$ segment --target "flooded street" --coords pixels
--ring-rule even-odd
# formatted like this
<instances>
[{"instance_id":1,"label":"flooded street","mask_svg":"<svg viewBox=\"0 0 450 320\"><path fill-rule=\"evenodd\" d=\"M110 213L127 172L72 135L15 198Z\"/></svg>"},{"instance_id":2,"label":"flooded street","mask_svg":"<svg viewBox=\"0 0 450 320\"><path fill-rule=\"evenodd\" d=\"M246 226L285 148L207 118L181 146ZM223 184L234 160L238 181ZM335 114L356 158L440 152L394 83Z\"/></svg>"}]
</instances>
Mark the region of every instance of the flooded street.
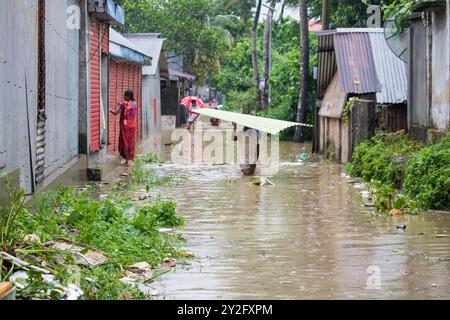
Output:
<instances>
[{"instance_id":1,"label":"flooded street","mask_svg":"<svg viewBox=\"0 0 450 320\"><path fill-rule=\"evenodd\" d=\"M270 178L275 186L252 186L249 179L242 178L238 167L198 165L186 166L167 164L157 169L162 174L187 177L184 181L174 187L156 189L154 193L177 201L179 210L186 218L186 227L181 231L187 242L186 246L196 257L160 279L161 291L165 299L393 299L450 299L450 215L443 213L427 213L419 216L391 217L370 215L373 209L365 207L357 189L342 175L343 167L331 163L310 161L303 163L297 160L303 149L302 145L281 144L282 165L278 174ZM399 224L406 224L406 230L396 228ZM376 288L378 278L380 287Z\"/></svg>"}]
</instances>

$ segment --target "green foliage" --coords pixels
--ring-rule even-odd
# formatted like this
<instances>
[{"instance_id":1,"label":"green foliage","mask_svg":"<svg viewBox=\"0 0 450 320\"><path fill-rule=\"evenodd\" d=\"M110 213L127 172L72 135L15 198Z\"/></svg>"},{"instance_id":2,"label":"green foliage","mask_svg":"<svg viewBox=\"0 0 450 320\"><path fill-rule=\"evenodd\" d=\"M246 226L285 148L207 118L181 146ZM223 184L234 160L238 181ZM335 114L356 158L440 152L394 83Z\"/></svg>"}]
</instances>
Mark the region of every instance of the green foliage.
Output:
<instances>
[{"instance_id":1,"label":"green foliage","mask_svg":"<svg viewBox=\"0 0 450 320\"><path fill-rule=\"evenodd\" d=\"M407 160L420 149L420 145L412 141L405 135L398 136L384 133L381 133L373 138L360 144L356 149L353 155L352 163L347 168L349 175L360 177L366 182L375 181L394 186L398 188L401 187L405 173Z\"/></svg>"},{"instance_id":2,"label":"green foliage","mask_svg":"<svg viewBox=\"0 0 450 320\"><path fill-rule=\"evenodd\" d=\"M134 219L133 223L134 227L135 227L143 232L147 232L151 233L156 231L158 228L167 227L165 228L177 227L184 224L184 218L176 214L176 203L172 201L163 202L159 199L152 205L148 205L141 208L138 216Z\"/></svg>"},{"instance_id":3,"label":"green foliage","mask_svg":"<svg viewBox=\"0 0 450 320\"><path fill-rule=\"evenodd\" d=\"M247 38L236 41L233 47L225 53L223 58L221 61L221 70L220 74L215 75L211 81L212 84L219 90L225 94L232 92L245 92L253 88L253 73L251 55L251 44L250 39Z\"/></svg>"},{"instance_id":4,"label":"green foliage","mask_svg":"<svg viewBox=\"0 0 450 320\"><path fill-rule=\"evenodd\" d=\"M412 13L412 9L413 5L417 3L417 0L397 0L383 7L384 13L384 17L387 21L387 19L392 19L394 23L394 34L400 33L404 30L409 27L409 23L406 18Z\"/></svg>"},{"instance_id":5,"label":"green foliage","mask_svg":"<svg viewBox=\"0 0 450 320\"><path fill-rule=\"evenodd\" d=\"M227 97L227 101L224 107L224 110L229 111L236 111L240 112L249 113L253 110L256 104L256 90L250 89L246 91L232 91L228 93Z\"/></svg>"},{"instance_id":6,"label":"green foliage","mask_svg":"<svg viewBox=\"0 0 450 320\"><path fill-rule=\"evenodd\" d=\"M384 6L394 2L394 0L369 0L371 1L363 0L329 0L330 4L329 12L330 16L330 29L341 27L367 27L367 20L369 16L367 13L368 4ZM319 20L322 14L322 0L310 0L310 16Z\"/></svg>"},{"instance_id":7,"label":"green foliage","mask_svg":"<svg viewBox=\"0 0 450 320\"><path fill-rule=\"evenodd\" d=\"M343 121L348 123L350 121L351 109L355 100L357 100L356 96L349 99L349 100L346 104L343 110L343 114L342 117Z\"/></svg>"},{"instance_id":8,"label":"green foliage","mask_svg":"<svg viewBox=\"0 0 450 320\"><path fill-rule=\"evenodd\" d=\"M372 181L371 185L375 206L379 211L383 212L387 212L393 208L393 203L396 191L395 187L391 184L387 184L376 181ZM398 208L401 209L403 208Z\"/></svg>"},{"instance_id":9,"label":"green foliage","mask_svg":"<svg viewBox=\"0 0 450 320\"><path fill-rule=\"evenodd\" d=\"M450 132L447 132L439 142L427 147L422 147L418 144L408 139L406 135L399 136L382 133L370 140L359 145L355 151L352 162L347 168L348 173L370 183L374 193L375 203L378 210L387 211L394 208L415 214L421 209L450 209Z\"/></svg>"},{"instance_id":10,"label":"green foliage","mask_svg":"<svg viewBox=\"0 0 450 320\"><path fill-rule=\"evenodd\" d=\"M227 37L215 27L208 24L208 19L216 14L214 3L210 0L179 0L175 1L159 0L118 0L118 3L123 5L126 15L126 25L120 30L125 33L140 33L144 32L161 33L163 37L167 39L165 46L166 52L175 52L184 56L185 67L185 71L196 75L200 83L204 82L210 72L218 72L219 64L218 62L227 45Z\"/></svg>"},{"instance_id":11,"label":"green foliage","mask_svg":"<svg viewBox=\"0 0 450 320\"><path fill-rule=\"evenodd\" d=\"M418 205L422 208L443 209L450 209L450 132L448 132L439 143L432 145L421 150L408 162L408 166L406 170L406 174L404 188L406 194L410 197L416 200Z\"/></svg>"},{"instance_id":12,"label":"green foliage","mask_svg":"<svg viewBox=\"0 0 450 320\"><path fill-rule=\"evenodd\" d=\"M85 293L82 298L84 300L129 300L127 299L142 300L149 298L136 287L125 284L120 281L121 275L114 268L104 267L102 268L96 268L92 270L82 270L82 276L81 285ZM91 281L92 279L96 281Z\"/></svg>"},{"instance_id":13,"label":"green foliage","mask_svg":"<svg viewBox=\"0 0 450 320\"><path fill-rule=\"evenodd\" d=\"M264 112L257 113L258 115L283 120L296 121L300 84L300 72L299 25L297 21L290 19L284 19L280 21L274 21L273 28L273 63L271 77L269 81L272 87L271 108ZM250 113L256 113L256 91L254 87L251 53L251 40L248 35L237 40L232 48L226 52L221 62L221 73L214 77L212 83L217 89L226 95L225 109ZM310 38L310 62L311 68L317 64L317 53L318 39L312 32ZM311 84L309 110L313 110L315 103L315 87ZM258 30L259 35L258 48L261 60L262 46L262 37L263 25L261 24ZM283 131L281 139L292 139L295 129ZM313 116L309 112L309 121L312 122ZM314 83L313 78L311 72L310 83Z\"/></svg>"},{"instance_id":14,"label":"green foliage","mask_svg":"<svg viewBox=\"0 0 450 320\"><path fill-rule=\"evenodd\" d=\"M150 153L146 155L141 155L136 158L136 161L140 162L138 163L153 164L162 164L166 161L164 159L156 154L152 153Z\"/></svg>"},{"instance_id":15,"label":"green foliage","mask_svg":"<svg viewBox=\"0 0 450 320\"><path fill-rule=\"evenodd\" d=\"M9 194L9 205L3 206L0 205L0 247L3 245L10 245L16 238L17 222L17 218L21 213L24 209L25 197L25 191L22 189L16 190L7 183L6 187Z\"/></svg>"},{"instance_id":16,"label":"green foliage","mask_svg":"<svg viewBox=\"0 0 450 320\"><path fill-rule=\"evenodd\" d=\"M146 163L139 161L135 161L131 178L127 179L125 185L127 188L131 185L144 185L148 190L155 186L170 185L174 180L174 178L169 176L158 176L154 169L148 168Z\"/></svg>"},{"instance_id":17,"label":"green foliage","mask_svg":"<svg viewBox=\"0 0 450 320\"><path fill-rule=\"evenodd\" d=\"M60 300L64 295L62 289L50 283L46 283L41 272L31 270L27 272L28 278L23 284L26 285L23 289L18 289L16 295L17 299L32 299L30 298L39 299L43 299Z\"/></svg>"},{"instance_id":18,"label":"green foliage","mask_svg":"<svg viewBox=\"0 0 450 320\"><path fill-rule=\"evenodd\" d=\"M102 266L82 270L81 288L85 293L82 299L142 299L146 296L136 288L120 282L122 270L137 262L147 261L151 266L156 267L168 257L178 257L183 240L180 236L159 233L157 229L161 227L178 227L184 223L184 219L176 213L176 202L157 199L153 204L146 203L141 205L132 202L126 197L114 192L113 187L105 200L98 200L97 190L90 187L83 191L78 191L72 188L62 188L55 192L47 192L37 195L28 209L20 211L16 218L19 235L36 234L44 242L60 237L83 244L88 248L95 248L105 253L108 257L108 261ZM58 299L55 289L44 283L38 275L32 275L30 285L24 290L19 293L21 297L39 297L41 291L47 297ZM45 260L50 262L54 260L52 251L44 250L38 245L24 251L39 252ZM71 275L58 268L58 280L62 281ZM1 277L5 278L12 272L4 266L1 266ZM67 259L68 263L75 263L73 259ZM20 239L13 244L20 245ZM141 224L137 223L141 217Z\"/></svg>"}]
</instances>

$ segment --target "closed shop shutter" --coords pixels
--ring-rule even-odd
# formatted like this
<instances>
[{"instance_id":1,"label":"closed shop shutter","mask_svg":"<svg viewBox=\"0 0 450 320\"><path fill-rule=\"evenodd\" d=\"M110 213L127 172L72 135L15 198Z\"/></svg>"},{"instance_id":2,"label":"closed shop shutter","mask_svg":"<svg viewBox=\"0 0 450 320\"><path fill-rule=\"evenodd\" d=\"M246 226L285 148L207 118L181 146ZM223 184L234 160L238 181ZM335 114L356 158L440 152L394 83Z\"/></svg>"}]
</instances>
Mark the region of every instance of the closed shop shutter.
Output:
<instances>
[{"instance_id":1,"label":"closed shop shutter","mask_svg":"<svg viewBox=\"0 0 450 320\"><path fill-rule=\"evenodd\" d=\"M109 52L109 26L91 17L90 26L90 61L89 59L91 78L91 82L90 121L90 133L91 139L90 144L91 144L90 148L93 153L100 150L100 138L101 133L100 129L101 119L100 103L101 91L101 77L100 73L101 69L101 53L108 54Z\"/></svg>"},{"instance_id":2,"label":"closed shop shutter","mask_svg":"<svg viewBox=\"0 0 450 320\"><path fill-rule=\"evenodd\" d=\"M117 108L119 102L123 102L123 95L126 90L131 90L135 93L135 97L138 108L138 123L137 136L138 140L142 140L142 127L143 123L142 112L142 77L141 75L142 71L141 66L132 64L122 63L118 63L111 59L110 68L110 86L109 90L111 107ZM109 154L118 155L118 146L120 130L119 127L119 123L120 117L118 116L110 115L109 138L109 146L108 150Z\"/></svg>"},{"instance_id":3,"label":"closed shop shutter","mask_svg":"<svg viewBox=\"0 0 450 320\"><path fill-rule=\"evenodd\" d=\"M91 94L90 109L90 117L91 151L94 152L100 150L100 52L99 48L100 36L100 24L96 19L91 19L90 52L90 57L91 88L90 96Z\"/></svg>"}]
</instances>

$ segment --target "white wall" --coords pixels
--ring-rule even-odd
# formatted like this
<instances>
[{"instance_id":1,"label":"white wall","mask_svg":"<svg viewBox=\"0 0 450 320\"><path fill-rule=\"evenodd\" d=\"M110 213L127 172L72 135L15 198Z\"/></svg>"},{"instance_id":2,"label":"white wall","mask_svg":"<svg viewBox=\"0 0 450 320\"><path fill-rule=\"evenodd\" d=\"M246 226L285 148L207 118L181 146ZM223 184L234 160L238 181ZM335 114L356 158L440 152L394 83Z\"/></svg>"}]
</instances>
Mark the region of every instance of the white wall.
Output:
<instances>
[{"instance_id":1,"label":"white wall","mask_svg":"<svg viewBox=\"0 0 450 320\"><path fill-rule=\"evenodd\" d=\"M159 67L155 75L143 75L142 91L143 89L142 97L143 101L142 105L143 109L143 124L144 136L148 136L154 134L158 134L161 130L161 97L160 76ZM157 101L157 124L155 128L154 121L154 101L155 97Z\"/></svg>"}]
</instances>

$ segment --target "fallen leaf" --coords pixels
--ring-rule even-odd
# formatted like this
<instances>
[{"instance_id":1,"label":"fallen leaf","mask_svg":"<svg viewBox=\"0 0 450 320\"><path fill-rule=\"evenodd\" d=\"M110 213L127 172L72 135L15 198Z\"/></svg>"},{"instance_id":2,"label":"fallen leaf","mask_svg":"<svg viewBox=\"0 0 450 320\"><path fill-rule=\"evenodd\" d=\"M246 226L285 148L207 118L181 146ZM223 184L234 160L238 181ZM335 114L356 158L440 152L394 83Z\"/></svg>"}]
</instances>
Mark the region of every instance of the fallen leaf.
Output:
<instances>
[{"instance_id":1,"label":"fallen leaf","mask_svg":"<svg viewBox=\"0 0 450 320\"><path fill-rule=\"evenodd\" d=\"M402 215L405 213L401 210L397 209L393 209L389 211L389 214L395 216Z\"/></svg>"},{"instance_id":2,"label":"fallen leaf","mask_svg":"<svg viewBox=\"0 0 450 320\"><path fill-rule=\"evenodd\" d=\"M179 255L186 258L193 257L194 257L194 253L190 252L183 252Z\"/></svg>"}]
</instances>

